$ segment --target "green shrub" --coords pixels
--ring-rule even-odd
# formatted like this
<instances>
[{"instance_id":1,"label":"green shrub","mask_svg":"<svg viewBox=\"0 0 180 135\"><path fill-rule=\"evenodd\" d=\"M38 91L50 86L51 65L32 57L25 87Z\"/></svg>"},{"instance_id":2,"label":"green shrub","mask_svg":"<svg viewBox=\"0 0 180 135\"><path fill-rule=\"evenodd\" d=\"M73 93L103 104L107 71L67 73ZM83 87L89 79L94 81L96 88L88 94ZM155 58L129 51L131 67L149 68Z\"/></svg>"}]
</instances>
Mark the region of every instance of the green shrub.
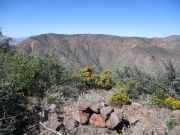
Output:
<instances>
[{"instance_id":1,"label":"green shrub","mask_svg":"<svg viewBox=\"0 0 180 135\"><path fill-rule=\"evenodd\" d=\"M175 120L175 119L170 118L166 120L166 125L168 128L169 129L173 129L177 124Z\"/></svg>"},{"instance_id":2,"label":"green shrub","mask_svg":"<svg viewBox=\"0 0 180 135\"><path fill-rule=\"evenodd\" d=\"M130 98L133 99L138 99L138 97L142 94L141 89L142 89L140 83L135 81L130 80L127 80L123 81L117 81L115 85L115 88L120 89L127 93Z\"/></svg>"},{"instance_id":3,"label":"green shrub","mask_svg":"<svg viewBox=\"0 0 180 135\"><path fill-rule=\"evenodd\" d=\"M102 74L98 75L100 74L95 74L94 72L95 68L93 67L84 67L84 69L80 70L78 75L81 80L84 81L89 88L99 88L110 89L112 86L111 71L109 70L104 70Z\"/></svg>"},{"instance_id":4,"label":"green shrub","mask_svg":"<svg viewBox=\"0 0 180 135\"><path fill-rule=\"evenodd\" d=\"M48 96L47 99L47 103L50 104L59 104L63 102L61 100L56 98L57 97L52 96Z\"/></svg>"},{"instance_id":5,"label":"green shrub","mask_svg":"<svg viewBox=\"0 0 180 135\"><path fill-rule=\"evenodd\" d=\"M154 102L152 103L154 103L160 107L166 107L172 109L180 109L180 100L177 99L169 95L164 89L160 88L159 88L154 95L149 98Z\"/></svg>"},{"instance_id":6,"label":"green shrub","mask_svg":"<svg viewBox=\"0 0 180 135\"><path fill-rule=\"evenodd\" d=\"M114 106L115 107L121 107L123 105L128 103L129 101L129 97L125 92L117 91L113 91L115 92L111 92L111 93L108 100L110 105Z\"/></svg>"},{"instance_id":7,"label":"green shrub","mask_svg":"<svg viewBox=\"0 0 180 135\"><path fill-rule=\"evenodd\" d=\"M154 79L155 79L154 77L149 75L150 74L147 74L140 70L135 66L133 67L124 67L123 69L117 70L114 78L117 81L123 82L122 83L127 85L128 89L130 89L134 91L134 92L138 94L137 95L143 93L149 94L153 94L158 85L155 83ZM135 97L136 98L136 94Z\"/></svg>"},{"instance_id":8,"label":"green shrub","mask_svg":"<svg viewBox=\"0 0 180 135\"><path fill-rule=\"evenodd\" d=\"M164 104L168 107L172 109L180 109L180 100L178 100L170 96L169 97L165 99Z\"/></svg>"}]
</instances>

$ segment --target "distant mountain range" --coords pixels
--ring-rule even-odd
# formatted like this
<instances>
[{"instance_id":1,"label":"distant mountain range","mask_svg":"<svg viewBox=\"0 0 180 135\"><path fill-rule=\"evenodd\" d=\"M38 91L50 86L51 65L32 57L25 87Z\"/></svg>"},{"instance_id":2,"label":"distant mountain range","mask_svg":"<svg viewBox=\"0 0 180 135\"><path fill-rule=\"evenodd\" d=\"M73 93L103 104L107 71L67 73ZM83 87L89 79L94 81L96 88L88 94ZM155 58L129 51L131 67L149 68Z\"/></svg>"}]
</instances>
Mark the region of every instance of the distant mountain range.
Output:
<instances>
[{"instance_id":1,"label":"distant mountain range","mask_svg":"<svg viewBox=\"0 0 180 135\"><path fill-rule=\"evenodd\" d=\"M30 37L21 37L19 38L12 38L11 45L15 45L19 43L28 38Z\"/></svg>"},{"instance_id":2,"label":"distant mountain range","mask_svg":"<svg viewBox=\"0 0 180 135\"><path fill-rule=\"evenodd\" d=\"M176 35L163 38L153 38L131 37L124 37L108 35L94 34L77 34L73 35L53 34L44 34L36 36L30 37L17 44L18 51L34 55L45 55L47 54L56 56L60 60L73 65L78 68L88 65L91 66L96 66L100 70L107 68L111 69L114 71L118 68L129 65L136 65L144 70L149 72L153 72L157 70L163 66L163 62L170 60L179 68L180 66L180 36Z\"/></svg>"}]
</instances>

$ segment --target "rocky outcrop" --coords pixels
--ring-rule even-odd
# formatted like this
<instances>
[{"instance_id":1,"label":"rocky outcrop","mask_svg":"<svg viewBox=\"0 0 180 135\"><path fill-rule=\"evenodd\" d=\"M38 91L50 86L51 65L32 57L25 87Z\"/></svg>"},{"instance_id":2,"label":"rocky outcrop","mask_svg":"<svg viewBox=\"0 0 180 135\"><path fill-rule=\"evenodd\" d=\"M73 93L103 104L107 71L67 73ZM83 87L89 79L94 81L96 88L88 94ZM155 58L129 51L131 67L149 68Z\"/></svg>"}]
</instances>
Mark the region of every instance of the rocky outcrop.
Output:
<instances>
[{"instance_id":1,"label":"rocky outcrop","mask_svg":"<svg viewBox=\"0 0 180 135\"><path fill-rule=\"evenodd\" d=\"M114 108L110 106L100 106L99 104L95 105L89 105L86 103L81 103L83 102L79 103L78 102L76 109L73 113L74 115L73 119L79 123L80 124L89 124L97 128L106 128L119 131L126 127L126 129L130 128L132 134L143 134L152 135L150 134L159 135L165 135L166 127L163 121L163 120L158 117L159 113L159 110L151 109L138 103L131 103L131 105L125 105L121 108ZM173 113L170 112L172 111L164 110L162 109L163 113L167 114L167 117L170 113L171 114L175 116L178 121L179 119L179 111L173 111ZM72 128L75 124L71 124L73 125ZM65 120L67 119L66 117Z\"/></svg>"},{"instance_id":2,"label":"rocky outcrop","mask_svg":"<svg viewBox=\"0 0 180 135\"><path fill-rule=\"evenodd\" d=\"M93 114L90 118L89 120L90 124L94 126L95 127L105 128L105 119L99 114Z\"/></svg>"},{"instance_id":3,"label":"rocky outcrop","mask_svg":"<svg viewBox=\"0 0 180 135\"><path fill-rule=\"evenodd\" d=\"M95 135L98 131L98 134L101 134L101 132L104 132L104 135L111 133L107 130L118 132L124 130L129 134L136 135L144 134L151 135L151 134L156 135L165 135L167 130L167 128L165 124L165 120L169 117L173 117L177 122L179 122L180 112L179 110L172 111L168 109L152 108L150 108L147 106L142 105L138 103L131 103L131 105L125 105L120 108L116 108L109 106L101 105L100 107L100 104L96 105L90 105L86 103L77 103L77 107L73 110L67 107L64 107L63 111L63 118L61 123L59 119L59 114L57 113L57 109L55 105L51 105L49 108L48 121L44 122L44 123L47 127L52 129L55 131L59 130L63 130L65 134L69 130L72 134L85 134L86 127L94 131L96 130L96 133L92 132L88 134ZM42 135L50 135L53 134L46 130L43 130ZM92 106L97 109L92 109L93 107Z\"/></svg>"},{"instance_id":4,"label":"rocky outcrop","mask_svg":"<svg viewBox=\"0 0 180 135\"><path fill-rule=\"evenodd\" d=\"M110 129L114 129L122 120L123 119L119 119L118 115L114 112L112 113L111 114L109 118L106 122L106 127Z\"/></svg>"},{"instance_id":5,"label":"rocky outcrop","mask_svg":"<svg viewBox=\"0 0 180 135\"><path fill-rule=\"evenodd\" d=\"M88 122L90 114L79 110L77 110L73 112L73 116L74 120L75 120L82 124L86 124Z\"/></svg>"},{"instance_id":6,"label":"rocky outcrop","mask_svg":"<svg viewBox=\"0 0 180 135\"><path fill-rule=\"evenodd\" d=\"M105 107L104 107L100 109L100 113L105 120L107 120L112 112L113 112L113 108L109 106Z\"/></svg>"}]
</instances>

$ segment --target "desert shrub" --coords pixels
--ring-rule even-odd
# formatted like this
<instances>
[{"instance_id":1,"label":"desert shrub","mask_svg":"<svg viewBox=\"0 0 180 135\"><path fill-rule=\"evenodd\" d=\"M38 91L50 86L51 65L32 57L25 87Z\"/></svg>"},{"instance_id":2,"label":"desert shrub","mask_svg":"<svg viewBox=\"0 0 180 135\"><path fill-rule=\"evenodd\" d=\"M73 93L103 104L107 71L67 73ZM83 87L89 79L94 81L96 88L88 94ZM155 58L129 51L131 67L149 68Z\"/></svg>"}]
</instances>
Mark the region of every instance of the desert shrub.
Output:
<instances>
[{"instance_id":1,"label":"desert shrub","mask_svg":"<svg viewBox=\"0 0 180 135\"><path fill-rule=\"evenodd\" d=\"M83 93L79 95L78 100L79 101L91 104L97 104L103 101L104 98L103 97L101 94L93 92L89 93Z\"/></svg>"},{"instance_id":2,"label":"desert shrub","mask_svg":"<svg viewBox=\"0 0 180 135\"><path fill-rule=\"evenodd\" d=\"M111 71L109 70L104 70L102 74L97 77L95 78L97 78L95 82L95 84L99 86L100 88L104 88L107 89L111 88L111 79L110 74L111 76Z\"/></svg>"},{"instance_id":3,"label":"desert shrub","mask_svg":"<svg viewBox=\"0 0 180 135\"><path fill-rule=\"evenodd\" d=\"M0 44L0 94L0 128L2 133L9 134L14 134L14 130L19 129L20 122L20 118L22 119L26 117L25 114L25 107L21 107L28 103L28 97L35 96L40 97L38 98L43 98L46 92L53 86L58 86L63 88L57 90L61 91L65 95L72 96L70 95L76 94L77 96L78 92L74 90L84 89L83 82L77 79L72 70L70 70L66 67L61 62L57 62L56 59L48 56L42 57L35 57L23 54L18 53L14 50L12 51L7 41L5 45L3 40L3 45L1 41ZM52 97L48 97L49 103L56 102Z\"/></svg>"},{"instance_id":4,"label":"desert shrub","mask_svg":"<svg viewBox=\"0 0 180 135\"><path fill-rule=\"evenodd\" d=\"M178 100L174 98L171 96L169 96L169 97L165 99L164 104L168 107L174 109L180 109L180 100Z\"/></svg>"},{"instance_id":5,"label":"desert shrub","mask_svg":"<svg viewBox=\"0 0 180 135\"><path fill-rule=\"evenodd\" d=\"M177 124L175 120L176 119L170 118L169 117L166 121L166 125L168 128L169 129L173 129Z\"/></svg>"},{"instance_id":6,"label":"desert shrub","mask_svg":"<svg viewBox=\"0 0 180 135\"><path fill-rule=\"evenodd\" d=\"M168 94L164 89L160 88L159 88L153 96L150 96L150 98L152 101L154 103L160 107L166 107L172 109L180 109L180 100L176 99Z\"/></svg>"},{"instance_id":7,"label":"desert shrub","mask_svg":"<svg viewBox=\"0 0 180 135\"><path fill-rule=\"evenodd\" d=\"M108 89L112 87L111 71L109 70L104 70L102 74L95 74L94 72L95 68L93 67L85 67L84 69L80 70L79 75L78 75L82 81L84 81L89 88L101 88Z\"/></svg>"},{"instance_id":8,"label":"desert shrub","mask_svg":"<svg viewBox=\"0 0 180 135\"><path fill-rule=\"evenodd\" d=\"M111 93L108 100L109 104L115 107L121 107L123 105L128 103L129 101L129 97L127 93L119 91L115 91L111 92Z\"/></svg>"},{"instance_id":9,"label":"desert shrub","mask_svg":"<svg viewBox=\"0 0 180 135\"><path fill-rule=\"evenodd\" d=\"M122 81L118 81L116 82L114 87L117 89L120 89L128 94L131 99L138 99L138 98L142 93L143 95L142 91L141 93L142 87L139 82L137 82L133 80L126 80Z\"/></svg>"},{"instance_id":10,"label":"desert shrub","mask_svg":"<svg viewBox=\"0 0 180 135\"><path fill-rule=\"evenodd\" d=\"M119 70L117 70L115 75L114 80L121 82L121 86L126 87L128 90L129 88L129 93L135 93L131 95L132 97L137 98L137 96L143 93L149 94L153 94L158 85L154 83L154 78L151 76L141 71L136 67L135 66L133 67L124 67L123 69Z\"/></svg>"},{"instance_id":11,"label":"desert shrub","mask_svg":"<svg viewBox=\"0 0 180 135\"><path fill-rule=\"evenodd\" d=\"M116 81L120 81L123 84L128 81L138 83L138 86L136 90L134 91L140 94L142 93L147 94L154 94L158 88L161 88L166 89L167 93L172 96L178 98L180 97L180 75L178 71L176 70L171 61L167 61L169 62L164 62L164 68L161 70L163 71L156 74L157 75L148 74L140 70L135 66L133 67L125 67L122 69L117 71L114 78ZM130 87L134 86L130 84Z\"/></svg>"},{"instance_id":12,"label":"desert shrub","mask_svg":"<svg viewBox=\"0 0 180 135\"><path fill-rule=\"evenodd\" d=\"M167 92L163 89L161 88L159 88L159 90L158 88L153 96L150 96L150 98L153 102L154 103L160 107L164 107L165 105L164 100L165 102L165 100L168 96Z\"/></svg>"}]
</instances>

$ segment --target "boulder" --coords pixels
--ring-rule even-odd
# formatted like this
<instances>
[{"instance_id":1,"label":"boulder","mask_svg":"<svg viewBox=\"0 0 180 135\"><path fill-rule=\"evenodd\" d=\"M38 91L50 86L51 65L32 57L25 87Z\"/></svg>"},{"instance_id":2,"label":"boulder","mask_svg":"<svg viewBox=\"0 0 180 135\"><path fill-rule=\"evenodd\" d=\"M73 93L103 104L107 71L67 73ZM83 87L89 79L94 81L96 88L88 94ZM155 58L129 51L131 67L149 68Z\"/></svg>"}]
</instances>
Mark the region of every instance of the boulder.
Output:
<instances>
[{"instance_id":1,"label":"boulder","mask_svg":"<svg viewBox=\"0 0 180 135\"><path fill-rule=\"evenodd\" d=\"M118 108L114 108L114 111L117 116L118 116L119 120L122 120L123 118L123 110Z\"/></svg>"},{"instance_id":2,"label":"boulder","mask_svg":"<svg viewBox=\"0 0 180 135\"><path fill-rule=\"evenodd\" d=\"M95 127L105 128L105 119L99 114L93 114L90 118L89 120L90 124L94 126Z\"/></svg>"},{"instance_id":3,"label":"boulder","mask_svg":"<svg viewBox=\"0 0 180 135\"><path fill-rule=\"evenodd\" d=\"M90 114L88 113L77 110L73 112L73 119L77 121L82 124L86 124L88 122Z\"/></svg>"},{"instance_id":4,"label":"boulder","mask_svg":"<svg viewBox=\"0 0 180 135\"><path fill-rule=\"evenodd\" d=\"M73 116L65 116L63 122L64 127L69 130L73 130L78 124L72 117Z\"/></svg>"},{"instance_id":5,"label":"boulder","mask_svg":"<svg viewBox=\"0 0 180 135\"><path fill-rule=\"evenodd\" d=\"M100 109L105 106L102 105L104 104L98 103L100 104L95 104L94 106L94 104L90 106L90 109L96 113L100 113Z\"/></svg>"},{"instance_id":6,"label":"boulder","mask_svg":"<svg viewBox=\"0 0 180 135\"><path fill-rule=\"evenodd\" d=\"M116 113L115 112L111 113L111 114L109 118L106 122L106 127L110 129L114 129L120 122L120 120Z\"/></svg>"},{"instance_id":7,"label":"boulder","mask_svg":"<svg viewBox=\"0 0 180 135\"><path fill-rule=\"evenodd\" d=\"M110 115L113 111L113 108L109 106L105 107L104 107L100 109L100 113L102 117L106 120L108 119Z\"/></svg>"},{"instance_id":8,"label":"boulder","mask_svg":"<svg viewBox=\"0 0 180 135\"><path fill-rule=\"evenodd\" d=\"M89 105L87 103L79 102L77 104L77 110L82 111L86 111L89 107Z\"/></svg>"}]
</instances>

